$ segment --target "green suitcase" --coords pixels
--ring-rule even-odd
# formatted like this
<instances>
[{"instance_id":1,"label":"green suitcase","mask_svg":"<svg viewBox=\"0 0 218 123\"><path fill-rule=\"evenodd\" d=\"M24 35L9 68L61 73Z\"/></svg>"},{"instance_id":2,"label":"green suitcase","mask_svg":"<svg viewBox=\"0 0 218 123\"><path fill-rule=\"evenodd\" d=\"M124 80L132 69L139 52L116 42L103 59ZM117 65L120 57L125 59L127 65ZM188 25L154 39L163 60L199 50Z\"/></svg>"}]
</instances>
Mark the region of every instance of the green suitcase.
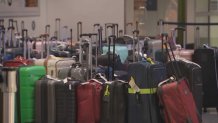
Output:
<instances>
[{"instance_id":1,"label":"green suitcase","mask_svg":"<svg viewBox=\"0 0 218 123\"><path fill-rule=\"evenodd\" d=\"M24 67L20 67L18 73L18 92L17 99L18 97L17 109L18 123L34 123L35 121L35 91L36 81L46 75L46 71L44 67L45 66L26 66Z\"/></svg>"}]
</instances>

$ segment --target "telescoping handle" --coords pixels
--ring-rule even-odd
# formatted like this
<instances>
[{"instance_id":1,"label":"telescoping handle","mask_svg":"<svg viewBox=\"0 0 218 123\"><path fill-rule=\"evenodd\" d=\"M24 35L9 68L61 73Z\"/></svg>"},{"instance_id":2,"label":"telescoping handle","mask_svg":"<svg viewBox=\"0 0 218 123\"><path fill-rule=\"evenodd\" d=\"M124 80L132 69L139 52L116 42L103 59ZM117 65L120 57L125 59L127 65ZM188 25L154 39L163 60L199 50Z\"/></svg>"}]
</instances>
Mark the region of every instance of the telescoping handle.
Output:
<instances>
[{"instance_id":1,"label":"telescoping handle","mask_svg":"<svg viewBox=\"0 0 218 123\"><path fill-rule=\"evenodd\" d=\"M0 19L0 26L3 26L4 28L4 19Z\"/></svg>"},{"instance_id":2,"label":"telescoping handle","mask_svg":"<svg viewBox=\"0 0 218 123\"><path fill-rule=\"evenodd\" d=\"M45 34L48 34L50 37L50 25L46 25L45 28Z\"/></svg>"},{"instance_id":3,"label":"telescoping handle","mask_svg":"<svg viewBox=\"0 0 218 123\"><path fill-rule=\"evenodd\" d=\"M103 36L102 35L103 31L103 27L101 27L98 29L99 37L99 42L98 47L99 51L98 54L102 54L103 52L102 48ZM96 61L97 61L97 60L96 59Z\"/></svg>"},{"instance_id":4,"label":"telescoping handle","mask_svg":"<svg viewBox=\"0 0 218 123\"><path fill-rule=\"evenodd\" d=\"M82 34L82 22L80 20L77 24L77 41L81 40L80 39L80 35Z\"/></svg>"},{"instance_id":5,"label":"telescoping handle","mask_svg":"<svg viewBox=\"0 0 218 123\"><path fill-rule=\"evenodd\" d=\"M27 29L23 29L22 32L23 45L24 45L23 51L23 55L25 59L27 59L27 55L26 57L27 53L27 42L28 34L28 30Z\"/></svg>"},{"instance_id":6,"label":"telescoping handle","mask_svg":"<svg viewBox=\"0 0 218 123\"><path fill-rule=\"evenodd\" d=\"M137 61L139 61L139 51L140 51L139 42L138 42L139 30L135 30L133 31L133 62L135 62L136 61L135 50L136 49L136 43L137 43L137 52L138 52L138 57L137 57ZM138 42L138 43L137 42Z\"/></svg>"},{"instance_id":7,"label":"telescoping handle","mask_svg":"<svg viewBox=\"0 0 218 123\"><path fill-rule=\"evenodd\" d=\"M13 26L14 20L12 19L7 20L9 21L8 24L8 29L14 29L14 24Z\"/></svg>"},{"instance_id":8,"label":"telescoping handle","mask_svg":"<svg viewBox=\"0 0 218 123\"><path fill-rule=\"evenodd\" d=\"M110 78L110 68L112 65L112 74L111 72L112 76L112 80L113 80L115 79L114 75L115 63L115 44L116 36L115 35L111 35L110 37L109 35L109 39L108 52L108 71L107 75L108 73L107 79L109 82ZM113 41L113 50L112 57L113 57L111 61L111 50L110 49L111 47Z\"/></svg>"},{"instance_id":9,"label":"telescoping handle","mask_svg":"<svg viewBox=\"0 0 218 123\"><path fill-rule=\"evenodd\" d=\"M60 40L60 27L61 27L60 23L61 19L60 18L56 18L55 21L55 37L57 37L57 40Z\"/></svg>"},{"instance_id":10,"label":"telescoping handle","mask_svg":"<svg viewBox=\"0 0 218 123\"><path fill-rule=\"evenodd\" d=\"M200 29L201 28L197 27L195 29L195 48L196 50L199 46L200 42Z\"/></svg>"},{"instance_id":11,"label":"telescoping handle","mask_svg":"<svg viewBox=\"0 0 218 123\"><path fill-rule=\"evenodd\" d=\"M162 41L164 44L166 48L166 52L169 58L169 59L171 62L176 61L175 55L171 46L169 43L168 38L168 34L166 33L164 33L160 36L162 36ZM174 73L176 77L176 79L179 79L183 76L179 66L177 62L174 63L176 64L173 63L170 69L173 71L177 72L175 73ZM173 59L171 57L170 53L171 51Z\"/></svg>"}]
</instances>

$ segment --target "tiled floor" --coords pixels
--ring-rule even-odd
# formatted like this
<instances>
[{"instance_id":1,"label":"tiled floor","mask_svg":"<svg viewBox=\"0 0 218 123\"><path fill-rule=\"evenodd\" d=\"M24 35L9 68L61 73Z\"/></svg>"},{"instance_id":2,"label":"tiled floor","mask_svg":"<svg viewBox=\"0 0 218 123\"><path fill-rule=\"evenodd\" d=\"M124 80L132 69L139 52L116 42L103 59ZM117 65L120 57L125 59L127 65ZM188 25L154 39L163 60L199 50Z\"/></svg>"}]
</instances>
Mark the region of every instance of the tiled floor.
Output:
<instances>
[{"instance_id":1,"label":"tiled floor","mask_svg":"<svg viewBox=\"0 0 218 123\"><path fill-rule=\"evenodd\" d=\"M208 112L207 113L203 113L202 120L204 121L201 123L218 123L218 112L217 114L216 109L208 109Z\"/></svg>"}]
</instances>

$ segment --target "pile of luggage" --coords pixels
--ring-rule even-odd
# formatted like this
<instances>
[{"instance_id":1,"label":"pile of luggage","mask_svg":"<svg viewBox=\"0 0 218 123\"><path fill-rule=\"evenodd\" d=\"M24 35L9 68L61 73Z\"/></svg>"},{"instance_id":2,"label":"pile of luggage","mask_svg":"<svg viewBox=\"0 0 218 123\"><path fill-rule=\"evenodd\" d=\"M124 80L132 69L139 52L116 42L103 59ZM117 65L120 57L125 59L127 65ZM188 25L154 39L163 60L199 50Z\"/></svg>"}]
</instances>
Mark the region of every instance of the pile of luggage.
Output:
<instances>
[{"instance_id":1,"label":"pile of luggage","mask_svg":"<svg viewBox=\"0 0 218 123\"><path fill-rule=\"evenodd\" d=\"M72 42L72 29L70 41L58 41L58 36L51 39L54 41L48 41L48 33L44 34L39 37L40 41L36 41L28 37L27 30L23 29L19 43L15 43L16 47L6 47L7 40L0 44L3 45L3 52L0 82L1 91L0 96L0 109L3 113L0 116L0 122L7 123L13 123L17 122L22 123L32 122L39 123L146 123L160 123L164 122L169 123L201 123L202 108L214 107L218 109L218 101L214 98L218 96L217 81L217 64L216 48L207 47L190 50L183 49L179 46L166 34L162 34L160 39L152 39L148 37L139 37L139 30L134 30L132 36L119 34L118 24L110 23L105 24L106 37L104 41L102 37L103 28L98 24L93 25L97 32L91 33L82 33L82 23L78 22L78 42ZM22 51L19 55L11 55L6 51L9 49L14 52L21 47ZM5 29L1 27L1 35L3 40ZM109 29L113 34L108 34ZM56 19L57 23L61 20ZM60 34L57 30L56 35Z\"/></svg>"}]
</instances>

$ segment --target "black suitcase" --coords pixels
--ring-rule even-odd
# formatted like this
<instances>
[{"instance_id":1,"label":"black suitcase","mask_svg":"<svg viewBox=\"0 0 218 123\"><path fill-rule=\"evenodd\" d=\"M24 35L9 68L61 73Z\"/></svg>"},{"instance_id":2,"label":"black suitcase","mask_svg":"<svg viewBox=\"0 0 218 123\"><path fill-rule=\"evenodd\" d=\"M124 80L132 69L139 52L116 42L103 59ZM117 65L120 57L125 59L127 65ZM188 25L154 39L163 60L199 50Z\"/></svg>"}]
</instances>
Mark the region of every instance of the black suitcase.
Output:
<instances>
[{"instance_id":1,"label":"black suitcase","mask_svg":"<svg viewBox=\"0 0 218 123\"><path fill-rule=\"evenodd\" d=\"M194 53L193 61L200 65L202 67L202 71L203 89L203 103L204 111L206 111L206 108L211 108L209 107L217 108L218 111L218 88L217 84L218 80L217 76L218 72L217 73L218 67L218 49L216 48L203 48L201 49L196 49Z\"/></svg>"},{"instance_id":2,"label":"black suitcase","mask_svg":"<svg viewBox=\"0 0 218 123\"><path fill-rule=\"evenodd\" d=\"M77 86L79 82L73 81L69 81L66 83L63 82L55 83L55 104L56 122L54 123L76 123L76 86Z\"/></svg>"},{"instance_id":3,"label":"black suitcase","mask_svg":"<svg viewBox=\"0 0 218 123\"><path fill-rule=\"evenodd\" d=\"M199 113L202 114L202 110L203 94L203 88L202 73L201 68L198 64L185 60L176 60L178 61L174 61L167 63L167 73L169 77L173 75L177 76L178 79L179 77L179 76L177 68L172 69L173 67L178 65L180 70L181 74L187 78L189 87L193 94L196 104L197 108Z\"/></svg>"},{"instance_id":4,"label":"black suitcase","mask_svg":"<svg viewBox=\"0 0 218 123\"><path fill-rule=\"evenodd\" d=\"M101 123L127 123L128 118L127 117L127 105L128 87L128 83L122 81L116 80L110 84L105 84L104 87L104 95L102 96L101 118Z\"/></svg>"},{"instance_id":5,"label":"black suitcase","mask_svg":"<svg viewBox=\"0 0 218 123\"><path fill-rule=\"evenodd\" d=\"M159 63L151 64L145 61L140 61L142 62L133 63L129 65L128 72L131 79L130 80L129 84L132 85L128 90L128 123L161 123L162 119L160 113L160 109L158 103L156 91L159 83L160 82L166 79L166 68L164 64ZM137 89L136 85L137 86L139 87Z\"/></svg>"}]
</instances>

